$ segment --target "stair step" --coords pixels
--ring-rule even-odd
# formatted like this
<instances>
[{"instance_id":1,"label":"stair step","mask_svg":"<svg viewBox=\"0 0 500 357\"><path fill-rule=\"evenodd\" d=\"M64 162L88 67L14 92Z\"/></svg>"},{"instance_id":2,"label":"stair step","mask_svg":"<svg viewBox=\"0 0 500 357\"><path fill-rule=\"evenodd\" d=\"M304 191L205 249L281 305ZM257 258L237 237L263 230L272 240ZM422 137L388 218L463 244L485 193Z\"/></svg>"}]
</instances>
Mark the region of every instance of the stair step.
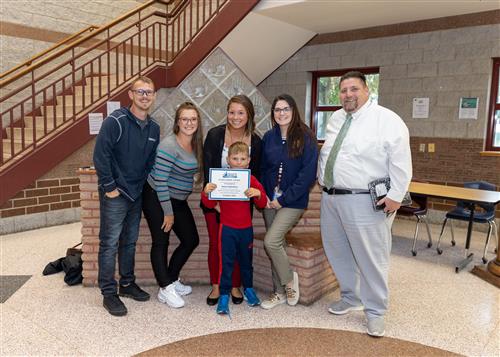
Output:
<instances>
[{"instance_id":1,"label":"stair step","mask_svg":"<svg viewBox=\"0 0 500 357\"><path fill-rule=\"evenodd\" d=\"M10 150L7 154L7 152L3 152L3 160L5 161L11 158Z\"/></svg>"},{"instance_id":2,"label":"stair step","mask_svg":"<svg viewBox=\"0 0 500 357\"><path fill-rule=\"evenodd\" d=\"M54 116L54 106L52 105L47 105L46 108L46 114L48 119L52 119ZM67 119L73 115L73 106L67 104L65 108L65 115L66 119ZM56 105L55 108L56 116L62 118L64 113L62 105ZM76 113L80 112L83 108L82 106L76 106L75 109L75 113ZM42 113L44 113L44 111L42 108Z\"/></svg>"},{"instance_id":3,"label":"stair step","mask_svg":"<svg viewBox=\"0 0 500 357\"><path fill-rule=\"evenodd\" d=\"M93 88L93 95L94 101L95 101L106 95L107 91L107 85L103 83L100 94L99 91L99 86L95 84L92 88ZM85 88L86 106L89 102L90 104L91 93L91 85L86 85ZM75 90L75 96L79 97L83 97L83 87L76 87ZM110 89L114 89L115 87L113 84Z\"/></svg>"},{"instance_id":4,"label":"stair step","mask_svg":"<svg viewBox=\"0 0 500 357\"><path fill-rule=\"evenodd\" d=\"M37 130L44 130L44 117L42 116L36 116L35 119L36 126ZM24 123L27 128L33 128L33 122L32 117L27 117L25 118L24 119ZM53 118L48 118L47 121L47 130L50 130L54 128L54 123ZM63 119L62 116L58 116L57 118L56 116L56 124L59 125L63 123Z\"/></svg>"},{"instance_id":5,"label":"stair step","mask_svg":"<svg viewBox=\"0 0 500 357\"><path fill-rule=\"evenodd\" d=\"M91 96L89 91L85 91L85 96L83 96L83 92L80 92L78 95L75 91L75 103L78 105L82 106L83 105L83 101L85 98L85 104L87 105L92 102L91 101ZM73 94L67 94L69 95L59 96L56 97L57 101L57 105L63 106L61 105L65 104L67 106L74 104L73 103ZM95 91L94 90L94 99L99 94Z\"/></svg>"},{"instance_id":6,"label":"stair step","mask_svg":"<svg viewBox=\"0 0 500 357\"><path fill-rule=\"evenodd\" d=\"M99 77L100 76L87 77L86 80L86 84L89 85L93 82L94 85L99 84L99 78L101 82L101 84L106 84L108 80L108 76L104 75ZM110 75L109 79L111 84L115 84L116 82L116 75Z\"/></svg>"},{"instance_id":7,"label":"stair step","mask_svg":"<svg viewBox=\"0 0 500 357\"><path fill-rule=\"evenodd\" d=\"M99 88L101 85L102 92L106 92L108 87L107 86L107 80L102 80L100 86L98 79L94 79L94 82L92 86L90 83L90 81L88 81L85 87L85 93L90 93L90 91L91 86L94 88L94 93L98 93ZM117 87L116 84L116 80L112 80L110 83L110 89L113 89Z\"/></svg>"},{"instance_id":8,"label":"stair step","mask_svg":"<svg viewBox=\"0 0 500 357\"><path fill-rule=\"evenodd\" d=\"M24 128L18 127L13 128L13 132L11 132L10 126L9 128L6 128L7 137L10 139L12 134L13 134L13 138L16 140L21 140L23 135L22 133L24 130L24 135L25 139L30 141L30 143L33 139L33 128L27 127ZM35 133L36 138L38 139L42 138L45 135L43 127L42 129L37 129ZM48 126L47 127L47 132L51 132Z\"/></svg>"},{"instance_id":9,"label":"stair step","mask_svg":"<svg viewBox=\"0 0 500 357\"><path fill-rule=\"evenodd\" d=\"M11 153L11 140L9 139L2 139L3 145L3 153ZM20 141L15 141L14 139L14 153L17 153L21 151L22 149L22 142ZM31 142L25 141L25 146L28 146L33 143Z\"/></svg>"}]
</instances>

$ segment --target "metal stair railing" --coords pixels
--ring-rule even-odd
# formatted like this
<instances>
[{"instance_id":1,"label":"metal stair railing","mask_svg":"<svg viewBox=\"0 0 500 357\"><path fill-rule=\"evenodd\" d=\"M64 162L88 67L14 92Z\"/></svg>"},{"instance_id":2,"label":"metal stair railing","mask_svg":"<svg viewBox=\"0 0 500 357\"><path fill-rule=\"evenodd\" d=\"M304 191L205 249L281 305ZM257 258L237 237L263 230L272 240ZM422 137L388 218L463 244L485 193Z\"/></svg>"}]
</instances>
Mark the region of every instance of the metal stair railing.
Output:
<instances>
[{"instance_id":1,"label":"metal stair railing","mask_svg":"<svg viewBox=\"0 0 500 357\"><path fill-rule=\"evenodd\" d=\"M71 41L64 47L36 61L20 71L12 70L0 76L1 103L0 122L2 126L2 138L0 142L0 172L18 158L36 150L40 146L45 144L59 131L81 120L94 108L108 100L114 94L123 90L130 81L158 66L169 66L229 0L151 0L100 28L94 28L92 32L81 37L77 34L71 36Z\"/></svg>"}]
</instances>

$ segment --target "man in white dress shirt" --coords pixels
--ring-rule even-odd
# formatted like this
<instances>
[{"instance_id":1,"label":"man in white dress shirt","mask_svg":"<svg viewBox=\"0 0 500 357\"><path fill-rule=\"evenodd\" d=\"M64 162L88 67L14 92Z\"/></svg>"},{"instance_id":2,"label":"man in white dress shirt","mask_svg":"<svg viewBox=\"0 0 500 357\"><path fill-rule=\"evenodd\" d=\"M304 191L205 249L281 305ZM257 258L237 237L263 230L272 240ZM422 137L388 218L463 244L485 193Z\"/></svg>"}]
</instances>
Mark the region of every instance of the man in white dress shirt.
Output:
<instances>
[{"instance_id":1,"label":"man in white dress shirt","mask_svg":"<svg viewBox=\"0 0 500 357\"><path fill-rule=\"evenodd\" d=\"M352 71L342 76L340 80L340 98L343 108L333 113L327 124L325 141L320 154L318 172L318 181L323 187L321 202L321 232L324 250L340 284L341 292L341 299L331 304L328 309L332 314L341 315L356 310L364 310L367 320L367 333L372 336L381 337L385 332L384 316L388 305L388 281L389 259L391 247L391 228L395 215L408 188L412 175L412 165L408 130L402 119L395 113L371 101L365 77L361 72ZM373 207L368 189L369 182L385 177L390 177L391 187L385 198L381 199L377 204L385 204L385 209L376 211Z\"/></svg>"}]
</instances>

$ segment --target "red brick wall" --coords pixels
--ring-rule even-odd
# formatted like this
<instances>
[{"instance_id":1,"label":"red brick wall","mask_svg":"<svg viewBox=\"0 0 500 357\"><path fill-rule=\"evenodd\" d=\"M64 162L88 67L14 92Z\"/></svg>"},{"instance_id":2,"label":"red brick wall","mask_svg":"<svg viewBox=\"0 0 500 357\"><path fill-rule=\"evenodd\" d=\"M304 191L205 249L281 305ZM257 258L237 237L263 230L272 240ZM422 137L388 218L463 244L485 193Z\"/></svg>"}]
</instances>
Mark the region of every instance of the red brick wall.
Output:
<instances>
[{"instance_id":1,"label":"red brick wall","mask_svg":"<svg viewBox=\"0 0 500 357\"><path fill-rule=\"evenodd\" d=\"M59 210L69 208L80 207L79 177L66 177L61 178L42 179L37 181L18 193L15 197L6 202L0 209L0 218L3 218L28 214L35 213Z\"/></svg>"},{"instance_id":2,"label":"red brick wall","mask_svg":"<svg viewBox=\"0 0 500 357\"><path fill-rule=\"evenodd\" d=\"M99 224L99 202L97 188L97 178L93 170L80 170L81 217L82 225L83 258L84 263L83 268L84 285L89 286L97 285L97 264ZM207 262L208 246L208 235L202 211L199 206L200 192L193 192L188 201L196 222L200 240L200 244L182 270L182 278L192 283L209 283L209 275ZM139 281L147 283L155 283L149 255L151 240L147 223L142 218L136 252L136 267L135 272ZM318 187L315 187L311 195L308 209L292 231L296 233L311 231L319 231L319 211L321 194ZM264 222L261 214L255 213L253 222L255 234L265 232ZM269 262L261 242L256 242L256 247L263 248L255 250L256 262ZM173 231L170 237L169 253L171 253L179 243ZM271 287L270 270L269 265L269 279L264 281ZM332 274L329 284L333 284L335 280ZM256 287L259 283L259 277L256 277Z\"/></svg>"},{"instance_id":3,"label":"red brick wall","mask_svg":"<svg viewBox=\"0 0 500 357\"><path fill-rule=\"evenodd\" d=\"M462 139L419 137L411 137L411 145L413 164L413 175L414 179L424 180L431 183L444 184L454 186L463 186L463 182L474 181L486 181L496 185L496 190L500 192L500 156L481 156L480 153L483 149L483 140L479 139ZM439 210L448 211L457 204L453 201L431 199L429 208ZM427 143L435 143L435 153L427 153ZM421 143L426 144L426 152L419 152L419 147ZM500 205L496 206L496 217L500 218Z\"/></svg>"}]
</instances>

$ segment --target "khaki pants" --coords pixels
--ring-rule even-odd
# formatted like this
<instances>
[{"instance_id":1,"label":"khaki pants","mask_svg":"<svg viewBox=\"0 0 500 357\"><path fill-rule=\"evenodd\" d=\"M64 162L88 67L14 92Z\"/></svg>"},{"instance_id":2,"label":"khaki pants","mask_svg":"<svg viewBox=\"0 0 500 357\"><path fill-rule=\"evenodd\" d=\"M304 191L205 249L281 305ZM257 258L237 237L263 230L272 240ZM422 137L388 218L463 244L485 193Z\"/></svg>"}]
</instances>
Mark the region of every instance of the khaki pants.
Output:
<instances>
[{"instance_id":1,"label":"khaki pants","mask_svg":"<svg viewBox=\"0 0 500 357\"><path fill-rule=\"evenodd\" d=\"M293 279L293 272L290 267L289 261L286 252L286 245L285 236L288 231L296 224L303 213L305 209L282 208L278 210L274 209L264 209L263 215L267 231L264 240L264 247L271 261L273 283L274 291L281 294L285 293L284 286Z\"/></svg>"}]
</instances>

